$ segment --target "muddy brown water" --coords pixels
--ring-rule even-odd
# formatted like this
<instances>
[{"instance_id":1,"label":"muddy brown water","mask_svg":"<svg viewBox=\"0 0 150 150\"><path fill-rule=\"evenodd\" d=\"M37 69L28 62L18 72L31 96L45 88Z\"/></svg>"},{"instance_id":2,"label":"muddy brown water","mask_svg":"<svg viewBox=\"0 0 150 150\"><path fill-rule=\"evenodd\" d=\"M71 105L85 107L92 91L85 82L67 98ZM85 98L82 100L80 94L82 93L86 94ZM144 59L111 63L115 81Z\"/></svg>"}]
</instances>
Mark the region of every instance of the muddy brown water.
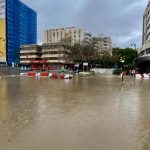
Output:
<instances>
[{"instance_id":1,"label":"muddy brown water","mask_svg":"<svg viewBox=\"0 0 150 150\"><path fill-rule=\"evenodd\" d=\"M120 78L115 76L86 76L84 77L79 77L69 80L55 80L44 78L39 79L23 77L5 77L0 80L0 150L149 150L150 148L150 80L136 80L132 77L125 78L125 82L122 83Z\"/></svg>"}]
</instances>

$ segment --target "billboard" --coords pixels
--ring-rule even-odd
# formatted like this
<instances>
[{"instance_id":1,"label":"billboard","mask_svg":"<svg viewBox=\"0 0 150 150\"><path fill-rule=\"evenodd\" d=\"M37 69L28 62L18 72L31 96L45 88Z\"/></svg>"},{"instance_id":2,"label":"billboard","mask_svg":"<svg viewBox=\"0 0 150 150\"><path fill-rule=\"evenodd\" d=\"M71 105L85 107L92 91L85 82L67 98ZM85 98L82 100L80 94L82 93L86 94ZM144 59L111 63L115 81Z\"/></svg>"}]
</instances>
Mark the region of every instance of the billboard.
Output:
<instances>
[{"instance_id":1,"label":"billboard","mask_svg":"<svg viewBox=\"0 0 150 150\"><path fill-rule=\"evenodd\" d=\"M6 14L5 16L6 12L6 1L4 0L0 0L0 63L5 63L6 61Z\"/></svg>"}]
</instances>

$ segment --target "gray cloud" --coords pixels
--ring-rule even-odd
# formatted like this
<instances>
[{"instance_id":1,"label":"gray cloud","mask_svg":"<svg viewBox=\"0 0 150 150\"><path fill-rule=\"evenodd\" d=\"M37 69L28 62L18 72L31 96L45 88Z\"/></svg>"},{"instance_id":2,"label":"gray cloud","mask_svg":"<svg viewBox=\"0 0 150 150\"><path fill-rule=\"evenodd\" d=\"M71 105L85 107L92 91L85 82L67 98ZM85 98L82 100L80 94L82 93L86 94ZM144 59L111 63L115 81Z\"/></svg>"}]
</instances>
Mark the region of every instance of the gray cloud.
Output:
<instances>
[{"instance_id":1,"label":"gray cloud","mask_svg":"<svg viewBox=\"0 0 150 150\"><path fill-rule=\"evenodd\" d=\"M141 46L142 28L142 19L145 8L148 0L111 0L113 1L107 0L69 0L46 0L42 1L34 0L21 0L30 6L38 12L38 41L43 42L43 33L44 29L55 28L55 27L76 26L84 28L89 31L96 35L100 34L104 34L112 37L113 41L117 46L126 47L130 46L130 42L136 42L138 46Z\"/></svg>"}]
</instances>

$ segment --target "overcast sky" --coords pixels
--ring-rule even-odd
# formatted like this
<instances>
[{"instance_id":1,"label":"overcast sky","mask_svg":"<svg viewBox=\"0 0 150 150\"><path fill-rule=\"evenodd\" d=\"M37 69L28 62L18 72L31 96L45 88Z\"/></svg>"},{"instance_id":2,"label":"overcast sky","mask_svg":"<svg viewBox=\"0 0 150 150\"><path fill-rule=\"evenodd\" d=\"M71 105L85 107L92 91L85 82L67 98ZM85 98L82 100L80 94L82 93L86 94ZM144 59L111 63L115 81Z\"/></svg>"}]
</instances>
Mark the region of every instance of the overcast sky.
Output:
<instances>
[{"instance_id":1,"label":"overcast sky","mask_svg":"<svg viewBox=\"0 0 150 150\"><path fill-rule=\"evenodd\" d=\"M137 43L137 47L141 47L142 29L142 19L145 8L149 0L21 0L31 7L37 12L38 16L38 42L43 42L43 31L46 29L61 27L75 26L83 28L90 32L94 35L98 35L103 34L106 36L111 36L115 46L124 47L130 47L131 42Z\"/></svg>"}]
</instances>

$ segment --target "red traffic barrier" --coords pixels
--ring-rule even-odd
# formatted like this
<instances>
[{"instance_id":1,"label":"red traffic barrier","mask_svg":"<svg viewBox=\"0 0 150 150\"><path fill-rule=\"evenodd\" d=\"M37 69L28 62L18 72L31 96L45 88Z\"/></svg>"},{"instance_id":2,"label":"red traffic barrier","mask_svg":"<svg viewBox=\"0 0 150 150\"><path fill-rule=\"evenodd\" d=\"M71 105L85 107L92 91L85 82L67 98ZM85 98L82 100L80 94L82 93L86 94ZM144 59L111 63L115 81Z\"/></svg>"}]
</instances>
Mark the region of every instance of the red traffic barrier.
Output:
<instances>
[{"instance_id":1,"label":"red traffic barrier","mask_svg":"<svg viewBox=\"0 0 150 150\"><path fill-rule=\"evenodd\" d=\"M64 76L66 75L60 75L60 77L59 75L60 79L64 79Z\"/></svg>"},{"instance_id":2,"label":"red traffic barrier","mask_svg":"<svg viewBox=\"0 0 150 150\"><path fill-rule=\"evenodd\" d=\"M41 72L40 75L40 77L48 77L49 75L49 73L47 72Z\"/></svg>"},{"instance_id":3,"label":"red traffic barrier","mask_svg":"<svg viewBox=\"0 0 150 150\"><path fill-rule=\"evenodd\" d=\"M27 76L31 77L35 77L36 76L36 72L29 72L28 71Z\"/></svg>"},{"instance_id":4,"label":"red traffic barrier","mask_svg":"<svg viewBox=\"0 0 150 150\"><path fill-rule=\"evenodd\" d=\"M58 75L54 73L52 74L52 78L58 78Z\"/></svg>"}]
</instances>

